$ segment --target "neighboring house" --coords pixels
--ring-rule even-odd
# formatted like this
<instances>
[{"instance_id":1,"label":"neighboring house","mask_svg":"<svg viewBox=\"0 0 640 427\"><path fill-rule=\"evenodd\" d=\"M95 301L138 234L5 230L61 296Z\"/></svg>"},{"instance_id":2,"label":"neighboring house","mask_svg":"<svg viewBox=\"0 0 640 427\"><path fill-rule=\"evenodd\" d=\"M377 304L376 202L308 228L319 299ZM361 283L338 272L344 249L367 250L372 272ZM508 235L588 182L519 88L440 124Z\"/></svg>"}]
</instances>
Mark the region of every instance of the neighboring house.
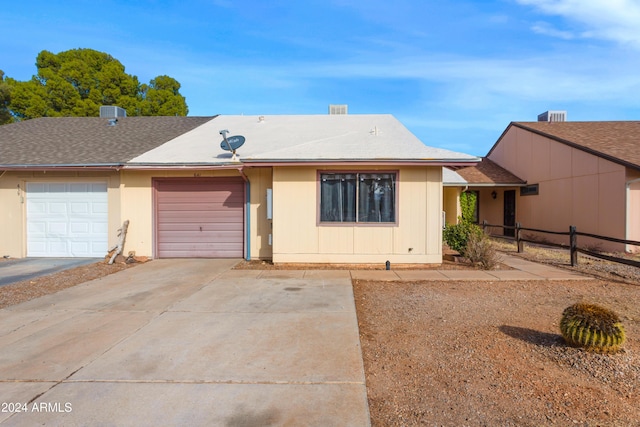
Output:
<instances>
[{"instance_id":1,"label":"neighboring house","mask_svg":"<svg viewBox=\"0 0 640 427\"><path fill-rule=\"evenodd\" d=\"M476 196L475 222L480 223L484 217L494 217L499 214L500 205L495 203L498 194L496 190L504 192L514 191L526 182L486 158L474 166L459 167L456 171L447 168L443 168L444 205L446 216L446 224L454 224L458 222L458 218L461 214L460 201L461 192L474 192ZM506 214L507 222L512 219L510 215Z\"/></svg>"},{"instance_id":2,"label":"neighboring house","mask_svg":"<svg viewBox=\"0 0 640 427\"><path fill-rule=\"evenodd\" d=\"M56 256L102 257L117 240L116 232L124 220L130 220L124 251L158 258L179 257L243 257L247 259L271 259L275 262L367 263L441 263L442 167L476 164L478 157L426 146L391 115L284 115L280 116L153 117L86 118L49 118L35 119L0 127L0 254L13 257ZM221 149L223 129L247 139L234 155Z\"/></svg>"},{"instance_id":3,"label":"neighboring house","mask_svg":"<svg viewBox=\"0 0 640 427\"><path fill-rule=\"evenodd\" d=\"M581 122L540 121L536 122L512 122L506 129L481 163L474 167L457 169L458 173L469 182L469 189L480 191L480 221L485 220L492 224L513 225L517 221L525 227L557 231L568 231L570 225L575 225L578 231L628 240L640 241L640 121ZM638 251L637 247L580 237L580 244L616 251ZM488 179L481 176L482 169L492 164L512 177L495 178L495 174L487 173ZM560 238L547 234L538 237L567 243L567 237ZM500 186L492 185L491 181L500 182ZM493 230L497 235L502 230ZM551 115L540 115L545 118Z\"/></svg>"}]
</instances>

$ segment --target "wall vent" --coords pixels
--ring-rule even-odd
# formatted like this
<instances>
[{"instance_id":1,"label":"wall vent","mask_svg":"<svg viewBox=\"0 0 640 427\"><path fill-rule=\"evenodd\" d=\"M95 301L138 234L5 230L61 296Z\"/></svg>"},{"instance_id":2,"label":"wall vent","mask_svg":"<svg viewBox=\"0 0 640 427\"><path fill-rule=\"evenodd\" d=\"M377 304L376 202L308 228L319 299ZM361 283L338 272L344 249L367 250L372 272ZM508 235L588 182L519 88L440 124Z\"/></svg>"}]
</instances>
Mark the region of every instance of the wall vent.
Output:
<instances>
[{"instance_id":1,"label":"wall vent","mask_svg":"<svg viewBox=\"0 0 640 427\"><path fill-rule=\"evenodd\" d=\"M348 106L345 104L332 104L330 105L329 106L329 115L344 115L348 114Z\"/></svg>"},{"instance_id":2,"label":"wall vent","mask_svg":"<svg viewBox=\"0 0 640 427\"><path fill-rule=\"evenodd\" d=\"M100 117L103 118L115 118L126 117L126 110L120 107L114 106L100 106Z\"/></svg>"},{"instance_id":3,"label":"wall vent","mask_svg":"<svg viewBox=\"0 0 640 427\"><path fill-rule=\"evenodd\" d=\"M538 115L538 122L565 122L567 118L567 112L559 110L555 111L550 110Z\"/></svg>"}]
</instances>

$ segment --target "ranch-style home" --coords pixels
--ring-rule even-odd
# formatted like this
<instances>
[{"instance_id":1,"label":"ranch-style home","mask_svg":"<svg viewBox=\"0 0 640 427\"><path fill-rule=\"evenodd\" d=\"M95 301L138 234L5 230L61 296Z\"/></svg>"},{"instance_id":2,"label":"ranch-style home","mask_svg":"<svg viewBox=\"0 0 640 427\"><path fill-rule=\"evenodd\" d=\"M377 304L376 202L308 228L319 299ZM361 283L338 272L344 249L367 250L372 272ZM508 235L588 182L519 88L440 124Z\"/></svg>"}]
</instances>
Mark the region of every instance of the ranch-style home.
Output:
<instances>
[{"instance_id":1,"label":"ranch-style home","mask_svg":"<svg viewBox=\"0 0 640 427\"><path fill-rule=\"evenodd\" d=\"M188 257L223 257L272 260L276 263L297 262L334 263L436 263L442 262L442 166L461 167L477 163L478 157L426 146L391 115L305 115L181 117L125 117L116 109L112 115L92 118L39 118L0 127L0 255L14 257L103 257L117 241L117 231L125 220L130 220L124 251L157 258Z\"/></svg>"},{"instance_id":2,"label":"ranch-style home","mask_svg":"<svg viewBox=\"0 0 640 427\"><path fill-rule=\"evenodd\" d=\"M626 240L640 241L640 121L573 122L564 120L566 112L556 111L540 114L538 122L511 122L478 166L455 168L456 172L465 180L468 190L479 192L478 221L487 220L490 224L513 225L518 221L523 227L565 232L574 224L579 231ZM605 250L639 252L640 247L580 237L581 244ZM557 237L547 234L536 236L558 241ZM562 243L568 243L567 238L562 236ZM503 231L491 230L498 235ZM513 230L507 230L505 234L512 234Z\"/></svg>"}]
</instances>

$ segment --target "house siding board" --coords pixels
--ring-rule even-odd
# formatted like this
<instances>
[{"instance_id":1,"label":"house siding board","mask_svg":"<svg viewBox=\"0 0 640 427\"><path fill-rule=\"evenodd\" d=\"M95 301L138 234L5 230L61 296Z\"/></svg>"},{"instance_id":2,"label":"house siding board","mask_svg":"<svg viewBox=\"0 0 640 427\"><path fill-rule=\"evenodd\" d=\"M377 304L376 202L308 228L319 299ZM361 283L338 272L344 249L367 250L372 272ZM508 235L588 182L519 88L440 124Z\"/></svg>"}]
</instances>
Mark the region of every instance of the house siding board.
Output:
<instances>
[{"instance_id":1,"label":"house siding board","mask_svg":"<svg viewBox=\"0 0 640 427\"><path fill-rule=\"evenodd\" d=\"M154 181L156 193L156 224L157 254L160 258L183 257L210 257L231 258L242 257L244 253L244 183L241 178L195 179L171 179Z\"/></svg>"},{"instance_id":2,"label":"house siding board","mask_svg":"<svg viewBox=\"0 0 640 427\"><path fill-rule=\"evenodd\" d=\"M250 182L250 227L251 233L250 242L250 255L251 259L258 259L267 260L272 258L272 246L269 240L269 236L273 232L271 220L267 218L267 189L273 189L272 171L272 167L262 167L258 168L249 168L244 170Z\"/></svg>"},{"instance_id":3,"label":"house siding board","mask_svg":"<svg viewBox=\"0 0 640 427\"><path fill-rule=\"evenodd\" d=\"M380 168L379 171L398 171L397 192L397 224L320 224L318 220L318 173L325 170L318 168L292 168L274 168L273 180L274 184L273 259L274 263L297 262L334 263L383 263L388 260L393 263L437 263L442 261L441 219L442 199L441 167L422 167ZM330 170L372 171L365 167L339 167Z\"/></svg>"}]
</instances>

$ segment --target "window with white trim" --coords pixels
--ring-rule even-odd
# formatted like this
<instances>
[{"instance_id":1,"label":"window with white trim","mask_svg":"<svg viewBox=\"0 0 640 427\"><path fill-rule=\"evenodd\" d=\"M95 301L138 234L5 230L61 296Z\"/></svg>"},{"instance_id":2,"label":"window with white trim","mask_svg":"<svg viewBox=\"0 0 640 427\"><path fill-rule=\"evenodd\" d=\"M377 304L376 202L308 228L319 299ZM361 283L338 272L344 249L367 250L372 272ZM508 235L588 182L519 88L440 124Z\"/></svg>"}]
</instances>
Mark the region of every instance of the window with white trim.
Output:
<instances>
[{"instance_id":1,"label":"window with white trim","mask_svg":"<svg viewBox=\"0 0 640 427\"><path fill-rule=\"evenodd\" d=\"M343 173L320 173L320 222L329 223L396 223L396 186L397 176L396 172L372 173L364 173L347 172Z\"/></svg>"}]
</instances>

